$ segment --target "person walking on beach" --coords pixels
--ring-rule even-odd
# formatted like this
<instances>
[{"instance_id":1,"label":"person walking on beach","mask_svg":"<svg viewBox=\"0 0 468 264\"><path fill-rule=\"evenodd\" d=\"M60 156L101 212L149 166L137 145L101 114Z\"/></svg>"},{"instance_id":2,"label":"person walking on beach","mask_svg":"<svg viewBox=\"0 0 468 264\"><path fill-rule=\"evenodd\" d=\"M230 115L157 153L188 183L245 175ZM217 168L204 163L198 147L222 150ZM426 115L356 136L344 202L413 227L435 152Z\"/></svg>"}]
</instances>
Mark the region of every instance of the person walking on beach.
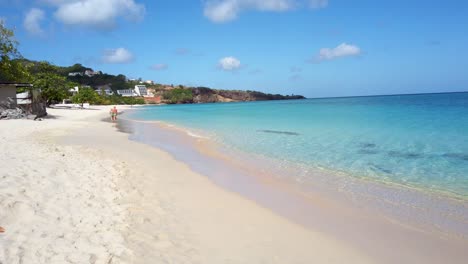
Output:
<instances>
[{"instance_id":1,"label":"person walking on beach","mask_svg":"<svg viewBox=\"0 0 468 264\"><path fill-rule=\"evenodd\" d=\"M110 111L111 119L112 122L115 122L117 118L118 111L115 105Z\"/></svg>"}]
</instances>

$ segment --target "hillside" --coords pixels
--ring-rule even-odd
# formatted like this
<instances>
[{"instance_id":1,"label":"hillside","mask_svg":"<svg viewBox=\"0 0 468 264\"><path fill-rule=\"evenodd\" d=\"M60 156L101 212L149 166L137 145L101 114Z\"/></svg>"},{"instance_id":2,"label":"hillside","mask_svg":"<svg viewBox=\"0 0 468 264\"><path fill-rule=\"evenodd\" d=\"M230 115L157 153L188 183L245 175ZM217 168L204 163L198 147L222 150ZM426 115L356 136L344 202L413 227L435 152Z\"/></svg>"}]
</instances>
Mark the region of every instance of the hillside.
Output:
<instances>
[{"instance_id":1,"label":"hillside","mask_svg":"<svg viewBox=\"0 0 468 264\"><path fill-rule=\"evenodd\" d=\"M168 85L150 82L151 83L144 83L154 96L159 98L158 102L171 104L190 103L204 103L227 102L254 101L296 99L304 99L304 97L299 95L291 95L269 94L256 91L226 90L221 90L204 87L193 87ZM66 67L46 64L49 70L60 76L69 82L79 86L88 86L96 90L104 86L109 87L116 95L118 90L127 89L132 89L136 85L142 83L142 80L129 80L126 76L121 74L117 75L107 74L100 71L95 71L91 68L78 64ZM29 70L33 75L44 71L44 62L40 62L22 59L23 63L29 65ZM146 100L149 102L155 102L155 100Z\"/></svg>"},{"instance_id":2,"label":"hillside","mask_svg":"<svg viewBox=\"0 0 468 264\"><path fill-rule=\"evenodd\" d=\"M275 100L300 99L306 98L299 95L291 95L269 94L256 91L221 90L204 87L188 87L180 85L176 88L172 85L157 84L145 84L149 89L153 91L155 96L161 96L161 102L170 104L185 103L203 103L226 102L254 101ZM69 80L82 85L88 85L94 88L104 85L109 85L114 92L121 89L127 89L132 88L140 81L128 81L124 75L112 75L99 72L90 76L84 74L80 75L70 76L69 73L80 72L84 73L87 69L93 73L93 69L85 67L80 64L76 64L70 67L59 67L59 72Z\"/></svg>"}]
</instances>

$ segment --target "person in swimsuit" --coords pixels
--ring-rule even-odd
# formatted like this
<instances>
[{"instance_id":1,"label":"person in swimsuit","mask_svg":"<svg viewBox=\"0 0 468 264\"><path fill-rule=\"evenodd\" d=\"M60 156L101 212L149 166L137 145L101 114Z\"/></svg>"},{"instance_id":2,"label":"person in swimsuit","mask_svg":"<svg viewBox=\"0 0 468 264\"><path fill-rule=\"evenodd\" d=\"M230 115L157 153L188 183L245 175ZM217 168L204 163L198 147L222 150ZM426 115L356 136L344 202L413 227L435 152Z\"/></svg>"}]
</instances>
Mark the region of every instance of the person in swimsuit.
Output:
<instances>
[{"instance_id":1,"label":"person in swimsuit","mask_svg":"<svg viewBox=\"0 0 468 264\"><path fill-rule=\"evenodd\" d=\"M117 108L114 106L115 107L111 108L110 112L111 116L111 120L114 122L116 121L118 112Z\"/></svg>"}]
</instances>

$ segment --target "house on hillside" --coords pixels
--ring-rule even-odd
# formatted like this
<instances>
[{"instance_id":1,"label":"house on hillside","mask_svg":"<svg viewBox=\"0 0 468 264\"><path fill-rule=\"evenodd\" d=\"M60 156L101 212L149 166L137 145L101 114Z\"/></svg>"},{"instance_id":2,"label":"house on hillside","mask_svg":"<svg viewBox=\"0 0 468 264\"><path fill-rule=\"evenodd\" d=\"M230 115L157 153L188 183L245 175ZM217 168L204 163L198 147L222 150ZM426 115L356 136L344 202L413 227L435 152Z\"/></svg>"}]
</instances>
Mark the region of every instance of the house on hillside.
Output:
<instances>
[{"instance_id":1,"label":"house on hillside","mask_svg":"<svg viewBox=\"0 0 468 264\"><path fill-rule=\"evenodd\" d=\"M145 85L135 85L135 89L131 89L117 90L117 94L118 94L125 97L151 97L154 95L150 93L149 94L148 90Z\"/></svg>"},{"instance_id":2,"label":"house on hillside","mask_svg":"<svg viewBox=\"0 0 468 264\"><path fill-rule=\"evenodd\" d=\"M81 72L72 72L68 73L68 76L74 77L77 76L83 76L83 73Z\"/></svg>"},{"instance_id":3,"label":"house on hillside","mask_svg":"<svg viewBox=\"0 0 468 264\"><path fill-rule=\"evenodd\" d=\"M104 85L96 86L95 90L98 94L103 95L107 95L109 96L114 94L113 90L112 90L110 85L108 84Z\"/></svg>"},{"instance_id":4,"label":"house on hillside","mask_svg":"<svg viewBox=\"0 0 468 264\"><path fill-rule=\"evenodd\" d=\"M33 85L28 83L0 83L0 109L14 109L18 108L22 109L25 113L29 114L33 114L43 116L47 114L46 109L46 105L45 101L41 97L40 89L33 89Z\"/></svg>"},{"instance_id":5,"label":"house on hillside","mask_svg":"<svg viewBox=\"0 0 468 264\"><path fill-rule=\"evenodd\" d=\"M135 85L134 91L135 89L136 94L138 94L138 96L146 97L148 96L148 92L146 86L144 85Z\"/></svg>"},{"instance_id":6,"label":"house on hillside","mask_svg":"<svg viewBox=\"0 0 468 264\"><path fill-rule=\"evenodd\" d=\"M87 70L84 72L84 76L85 75L89 77L93 77L92 76L101 74L101 73L100 71L96 71L96 72L92 70Z\"/></svg>"},{"instance_id":7,"label":"house on hillside","mask_svg":"<svg viewBox=\"0 0 468 264\"><path fill-rule=\"evenodd\" d=\"M117 94L120 95L124 97L133 97L140 96L133 90L135 89L123 89L121 90L117 90Z\"/></svg>"}]
</instances>

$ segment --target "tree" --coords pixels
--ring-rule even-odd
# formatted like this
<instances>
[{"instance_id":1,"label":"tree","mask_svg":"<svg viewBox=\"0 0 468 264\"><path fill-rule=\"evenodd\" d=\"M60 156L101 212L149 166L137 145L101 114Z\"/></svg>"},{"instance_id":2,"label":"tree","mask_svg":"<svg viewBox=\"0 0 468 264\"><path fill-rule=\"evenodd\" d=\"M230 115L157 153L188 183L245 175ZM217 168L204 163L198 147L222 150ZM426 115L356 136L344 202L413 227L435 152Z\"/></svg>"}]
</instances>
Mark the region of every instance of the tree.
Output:
<instances>
[{"instance_id":1,"label":"tree","mask_svg":"<svg viewBox=\"0 0 468 264\"><path fill-rule=\"evenodd\" d=\"M57 67L52 65L47 62L41 62L35 66L35 73L32 77L32 82L35 88L41 90L41 96L45 99L48 106L53 103L61 102L62 100L67 98L70 96L69 89L75 85L67 80L66 77L57 74L58 70Z\"/></svg>"},{"instance_id":2,"label":"tree","mask_svg":"<svg viewBox=\"0 0 468 264\"><path fill-rule=\"evenodd\" d=\"M11 30L5 27L4 22L0 21L0 81L11 82L25 82L29 81L29 75L26 67L22 64L20 60L21 56L17 49L18 43L14 37L14 32Z\"/></svg>"},{"instance_id":3,"label":"tree","mask_svg":"<svg viewBox=\"0 0 468 264\"><path fill-rule=\"evenodd\" d=\"M90 88L80 88L78 93L74 96L73 95L72 101L75 103L84 104L82 103L99 104L102 102L101 98L97 92Z\"/></svg>"}]
</instances>

